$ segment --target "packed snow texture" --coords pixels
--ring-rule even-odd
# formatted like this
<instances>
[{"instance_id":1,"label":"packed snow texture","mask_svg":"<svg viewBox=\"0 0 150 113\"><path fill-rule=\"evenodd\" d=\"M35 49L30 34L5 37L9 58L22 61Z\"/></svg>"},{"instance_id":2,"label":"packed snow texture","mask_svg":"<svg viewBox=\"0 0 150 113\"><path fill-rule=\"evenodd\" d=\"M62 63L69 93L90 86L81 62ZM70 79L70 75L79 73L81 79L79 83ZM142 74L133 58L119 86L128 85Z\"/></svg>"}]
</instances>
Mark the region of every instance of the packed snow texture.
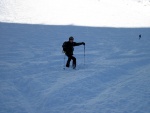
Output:
<instances>
[{"instance_id":1,"label":"packed snow texture","mask_svg":"<svg viewBox=\"0 0 150 113\"><path fill-rule=\"evenodd\" d=\"M22 23L39 24L60 25L73 25L92 26L98 26L128 27L150 27L150 0L0 0L0 22Z\"/></svg>"},{"instance_id":2,"label":"packed snow texture","mask_svg":"<svg viewBox=\"0 0 150 113\"><path fill-rule=\"evenodd\" d=\"M150 35L150 28L118 28L96 27L65 26L36 25L0 23L0 113L150 113ZM65 63L67 59L62 52L62 43L68 40L69 36L74 36L76 42L85 42L85 58L84 55L84 46L75 47L74 55L77 59L77 70L69 69L63 70Z\"/></svg>"}]
</instances>

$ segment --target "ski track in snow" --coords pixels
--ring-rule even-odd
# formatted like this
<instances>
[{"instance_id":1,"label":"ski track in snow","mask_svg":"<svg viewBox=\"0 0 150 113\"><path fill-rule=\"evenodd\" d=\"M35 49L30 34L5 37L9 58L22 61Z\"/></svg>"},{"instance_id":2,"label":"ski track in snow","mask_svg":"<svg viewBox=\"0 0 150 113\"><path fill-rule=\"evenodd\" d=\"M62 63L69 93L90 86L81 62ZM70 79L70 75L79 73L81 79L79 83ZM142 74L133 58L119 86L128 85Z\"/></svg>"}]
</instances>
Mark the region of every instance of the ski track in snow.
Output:
<instances>
[{"instance_id":1,"label":"ski track in snow","mask_svg":"<svg viewBox=\"0 0 150 113\"><path fill-rule=\"evenodd\" d=\"M1 75L0 84L0 112L3 113L73 113L149 113L150 111L149 105L150 105L150 63L150 28L116 28L94 27L66 26L35 25L3 23L0 23L0 77ZM61 52L62 50L61 46L63 42L67 40L70 35L74 36L76 42L84 41L86 43L85 60L85 66L84 63L84 51L83 46L75 47L74 53L77 59L77 70L67 69L63 71L64 63L64 56ZM139 34L143 37L139 40ZM67 59L65 56L65 63Z\"/></svg>"}]
</instances>

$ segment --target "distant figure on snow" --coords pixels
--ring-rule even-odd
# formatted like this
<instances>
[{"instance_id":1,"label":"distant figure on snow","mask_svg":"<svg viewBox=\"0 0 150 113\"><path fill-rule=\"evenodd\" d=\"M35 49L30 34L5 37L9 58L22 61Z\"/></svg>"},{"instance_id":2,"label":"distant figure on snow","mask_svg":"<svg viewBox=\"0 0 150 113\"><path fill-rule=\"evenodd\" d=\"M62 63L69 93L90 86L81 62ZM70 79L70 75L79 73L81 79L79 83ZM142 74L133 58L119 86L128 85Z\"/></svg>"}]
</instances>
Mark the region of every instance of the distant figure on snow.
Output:
<instances>
[{"instance_id":1,"label":"distant figure on snow","mask_svg":"<svg viewBox=\"0 0 150 113\"><path fill-rule=\"evenodd\" d=\"M67 62L66 63L66 67L70 67L70 61L73 60L72 67L74 70L76 67L76 58L73 56L74 46L85 45L85 43L83 42L78 42L80 43L74 42L74 38L71 36L70 38L69 36L69 41L65 41L62 46L63 47L63 51L68 58Z\"/></svg>"},{"instance_id":2,"label":"distant figure on snow","mask_svg":"<svg viewBox=\"0 0 150 113\"><path fill-rule=\"evenodd\" d=\"M141 38L141 33L139 36L139 41Z\"/></svg>"}]
</instances>

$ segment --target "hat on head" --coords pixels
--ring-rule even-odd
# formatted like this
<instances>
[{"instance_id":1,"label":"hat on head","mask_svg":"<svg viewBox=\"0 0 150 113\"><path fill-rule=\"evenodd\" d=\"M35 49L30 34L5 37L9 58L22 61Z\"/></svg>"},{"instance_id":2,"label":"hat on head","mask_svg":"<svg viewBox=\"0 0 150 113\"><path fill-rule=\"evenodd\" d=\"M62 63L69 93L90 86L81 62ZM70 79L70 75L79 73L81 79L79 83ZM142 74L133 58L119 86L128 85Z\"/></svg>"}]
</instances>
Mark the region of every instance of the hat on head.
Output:
<instances>
[{"instance_id":1,"label":"hat on head","mask_svg":"<svg viewBox=\"0 0 150 113\"><path fill-rule=\"evenodd\" d=\"M69 36L69 40L73 40L75 39L71 36L70 38Z\"/></svg>"}]
</instances>

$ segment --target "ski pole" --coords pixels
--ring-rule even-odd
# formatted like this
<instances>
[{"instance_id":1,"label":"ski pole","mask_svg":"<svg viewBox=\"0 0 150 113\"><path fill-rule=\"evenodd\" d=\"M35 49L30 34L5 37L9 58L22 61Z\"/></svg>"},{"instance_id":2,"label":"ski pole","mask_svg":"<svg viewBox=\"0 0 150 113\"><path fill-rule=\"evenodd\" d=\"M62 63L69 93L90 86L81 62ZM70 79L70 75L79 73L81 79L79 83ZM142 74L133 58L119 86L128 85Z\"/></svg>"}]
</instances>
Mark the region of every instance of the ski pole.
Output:
<instances>
[{"instance_id":1,"label":"ski pole","mask_svg":"<svg viewBox=\"0 0 150 113\"><path fill-rule=\"evenodd\" d=\"M64 56L64 68L63 68L65 71L65 53Z\"/></svg>"},{"instance_id":2,"label":"ski pole","mask_svg":"<svg viewBox=\"0 0 150 113\"><path fill-rule=\"evenodd\" d=\"M84 67L85 65L85 44L84 46Z\"/></svg>"}]
</instances>

